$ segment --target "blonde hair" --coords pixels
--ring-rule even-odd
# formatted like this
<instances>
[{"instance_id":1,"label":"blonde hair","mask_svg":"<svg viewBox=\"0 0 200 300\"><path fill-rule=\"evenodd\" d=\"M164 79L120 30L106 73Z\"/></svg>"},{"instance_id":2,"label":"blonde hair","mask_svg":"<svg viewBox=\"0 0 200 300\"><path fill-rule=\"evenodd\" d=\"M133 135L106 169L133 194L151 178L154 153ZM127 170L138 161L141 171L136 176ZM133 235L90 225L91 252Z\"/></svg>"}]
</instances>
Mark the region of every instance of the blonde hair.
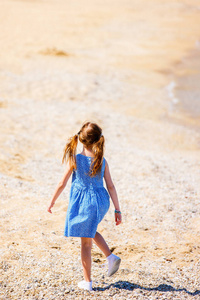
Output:
<instances>
[{"instance_id":1,"label":"blonde hair","mask_svg":"<svg viewBox=\"0 0 200 300\"><path fill-rule=\"evenodd\" d=\"M99 172L100 172L102 166L104 153L104 144L105 142L104 137L102 134L102 130L96 123L86 122L82 127L78 133L71 137L65 147L62 162L66 160L68 160L70 164L71 168L75 169L77 168L76 163L76 154L77 150L78 140L87 148L91 148L92 146L92 150L94 153L94 158L91 163L89 175L93 177Z\"/></svg>"}]
</instances>

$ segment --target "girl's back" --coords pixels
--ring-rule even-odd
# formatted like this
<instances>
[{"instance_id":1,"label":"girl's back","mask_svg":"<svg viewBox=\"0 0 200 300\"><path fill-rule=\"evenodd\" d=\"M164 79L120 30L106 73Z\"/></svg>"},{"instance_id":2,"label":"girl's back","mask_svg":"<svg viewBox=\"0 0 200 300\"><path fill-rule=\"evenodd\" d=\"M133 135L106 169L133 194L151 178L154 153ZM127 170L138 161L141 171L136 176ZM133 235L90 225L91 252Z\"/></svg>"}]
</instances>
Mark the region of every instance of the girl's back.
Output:
<instances>
[{"instance_id":1,"label":"girl's back","mask_svg":"<svg viewBox=\"0 0 200 300\"><path fill-rule=\"evenodd\" d=\"M76 170L73 171L72 183L78 185L82 186L86 188L93 187L91 188L99 187L103 187L103 180L105 168L105 158L103 158L103 161L101 169L94 177L89 176L90 168L92 162L94 158L80 154L79 153L76 157L76 163L77 167Z\"/></svg>"}]
</instances>

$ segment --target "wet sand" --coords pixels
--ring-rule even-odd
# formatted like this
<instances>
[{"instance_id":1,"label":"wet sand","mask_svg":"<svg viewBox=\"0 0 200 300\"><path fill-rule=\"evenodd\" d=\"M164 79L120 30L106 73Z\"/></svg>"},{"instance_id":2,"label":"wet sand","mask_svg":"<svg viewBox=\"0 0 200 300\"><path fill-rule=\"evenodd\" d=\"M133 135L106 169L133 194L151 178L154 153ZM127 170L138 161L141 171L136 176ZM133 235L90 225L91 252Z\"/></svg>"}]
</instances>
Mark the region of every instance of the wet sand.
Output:
<instances>
[{"instance_id":1,"label":"wet sand","mask_svg":"<svg viewBox=\"0 0 200 300\"><path fill-rule=\"evenodd\" d=\"M200 38L200 7L197 1L170 1L163 3L157 0L145 1L87 1L87 6L84 1L9 1L0 2L1 40L0 73L0 168L1 230L2 234L0 280L0 299L110 299L171 299L196 299L200 298L199 227L199 186L200 182L199 163L200 145L199 120L184 102L186 84L184 78L197 73L193 62L191 67L185 66L185 59L190 62L191 51L197 51L197 45ZM69 196L70 182L56 203L53 215L47 214L46 209L53 192L64 171L61 161L66 139L79 130L82 123L87 120L98 122L102 126L106 140L106 156L118 192L123 214L123 225L115 227L112 206L99 228L113 252L122 258L121 270L112 278L106 277L105 259L97 247L93 247L93 271L94 291L90 293L79 291L76 283L82 279L79 239L63 238L65 219ZM193 83L189 88L193 91Z\"/></svg>"},{"instance_id":2,"label":"wet sand","mask_svg":"<svg viewBox=\"0 0 200 300\"><path fill-rule=\"evenodd\" d=\"M200 51L199 40L196 44L196 49L193 49L189 55L182 59L182 61L177 67L176 71L177 75L175 80L176 82L175 93L179 107L179 109L182 109L184 113L194 119L197 124L200 124L200 91L199 87L200 75Z\"/></svg>"}]
</instances>

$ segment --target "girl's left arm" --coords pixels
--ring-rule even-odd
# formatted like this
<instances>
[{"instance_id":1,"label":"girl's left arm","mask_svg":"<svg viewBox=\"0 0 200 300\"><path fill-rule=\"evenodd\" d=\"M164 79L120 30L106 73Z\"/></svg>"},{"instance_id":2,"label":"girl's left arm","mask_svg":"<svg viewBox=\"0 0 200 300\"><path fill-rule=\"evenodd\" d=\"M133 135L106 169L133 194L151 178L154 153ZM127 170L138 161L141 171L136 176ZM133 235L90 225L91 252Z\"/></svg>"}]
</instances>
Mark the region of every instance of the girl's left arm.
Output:
<instances>
[{"instance_id":1,"label":"girl's left arm","mask_svg":"<svg viewBox=\"0 0 200 300\"><path fill-rule=\"evenodd\" d=\"M106 162L105 170L104 175L104 177L108 191L109 193L115 208L115 219L116 225L118 225L122 222L122 218L119 203L117 193L115 187L113 183L109 169L109 167L107 161Z\"/></svg>"},{"instance_id":2,"label":"girl's left arm","mask_svg":"<svg viewBox=\"0 0 200 300\"><path fill-rule=\"evenodd\" d=\"M62 179L59 183L53 195L50 205L47 210L49 213L53 213L52 212L51 210L55 203L57 199L60 195L64 189L72 173L73 169L73 168L70 167L69 162L67 165L67 168L64 175Z\"/></svg>"}]
</instances>

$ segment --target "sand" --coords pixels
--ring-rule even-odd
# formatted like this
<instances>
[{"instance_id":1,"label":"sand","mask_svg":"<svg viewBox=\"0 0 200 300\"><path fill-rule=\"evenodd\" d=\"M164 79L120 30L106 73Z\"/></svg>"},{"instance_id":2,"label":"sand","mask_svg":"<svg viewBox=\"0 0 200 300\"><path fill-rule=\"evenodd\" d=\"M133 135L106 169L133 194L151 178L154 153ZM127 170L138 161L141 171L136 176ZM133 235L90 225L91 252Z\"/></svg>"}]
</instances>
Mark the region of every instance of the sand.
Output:
<instances>
[{"instance_id":1,"label":"sand","mask_svg":"<svg viewBox=\"0 0 200 300\"><path fill-rule=\"evenodd\" d=\"M0 68L0 158L1 240L0 299L111 299L161 299L200 299L200 269L199 256L200 242L199 197L200 175L199 171L200 139L198 110L188 110L188 102L181 102L181 93L176 93L176 84L180 84L180 76L193 74L193 68L183 63L190 60L191 54L199 55L200 27L200 7L197 0L164 1L92 0L86 1L26 1L8 0L0 2L0 37L1 45ZM97 247L93 247L93 259L92 272L94 290L90 293L78 290L77 284L82 278L80 255L80 242L78 238L63 238L65 218L69 199L70 182L58 200L51 215L45 212L56 186L64 172L65 166L61 164L63 151L67 138L78 131L85 120L97 121L102 127L106 141L106 155L120 200L123 217L123 225L115 226L112 206L99 228L114 254L119 255L123 261L117 274L110 278L106 276L105 258ZM184 79L181 84L184 91Z\"/></svg>"}]
</instances>

